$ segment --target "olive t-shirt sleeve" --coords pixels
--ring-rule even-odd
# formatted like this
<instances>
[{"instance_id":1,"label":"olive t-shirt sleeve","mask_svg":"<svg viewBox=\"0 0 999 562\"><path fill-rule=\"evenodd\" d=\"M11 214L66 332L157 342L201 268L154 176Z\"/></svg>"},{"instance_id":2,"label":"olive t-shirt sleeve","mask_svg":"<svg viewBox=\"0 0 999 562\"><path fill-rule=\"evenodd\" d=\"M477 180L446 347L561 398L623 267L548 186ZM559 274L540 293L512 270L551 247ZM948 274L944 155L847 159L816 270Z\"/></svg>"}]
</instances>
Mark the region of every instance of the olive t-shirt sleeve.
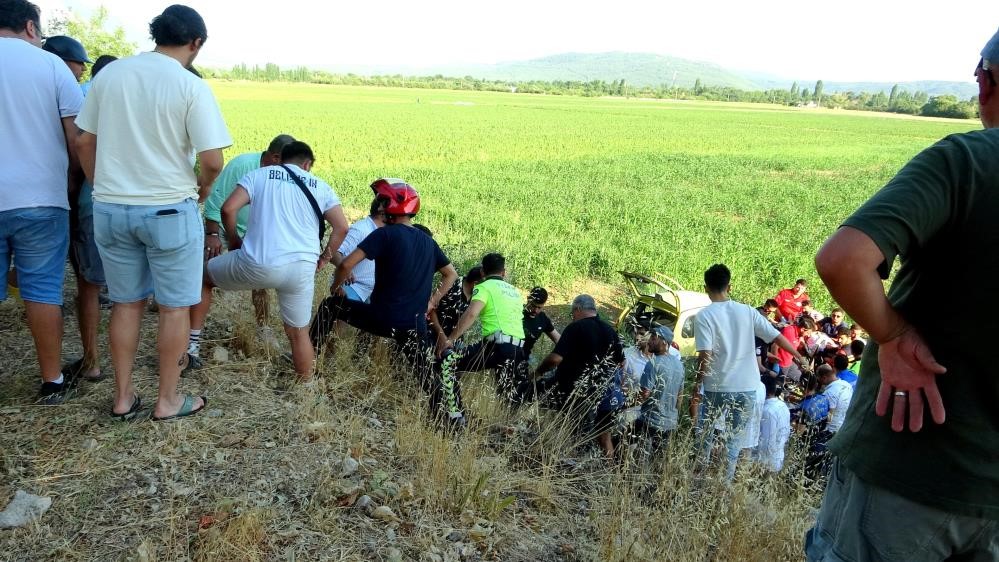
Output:
<instances>
[{"instance_id":1,"label":"olive t-shirt sleeve","mask_svg":"<svg viewBox=\"0 0 999 562\"><path fill-rule=\"evenodd\" d=\"M964 170L973 165L967 152L947 137L916 156L886 185L842 224L864 232L879 247L885 259L877 270L881 277L886 280L896 257L916 252L930 240L950 219L955 209L957 188L961 185Z\"/></svg>"}]
</instances>

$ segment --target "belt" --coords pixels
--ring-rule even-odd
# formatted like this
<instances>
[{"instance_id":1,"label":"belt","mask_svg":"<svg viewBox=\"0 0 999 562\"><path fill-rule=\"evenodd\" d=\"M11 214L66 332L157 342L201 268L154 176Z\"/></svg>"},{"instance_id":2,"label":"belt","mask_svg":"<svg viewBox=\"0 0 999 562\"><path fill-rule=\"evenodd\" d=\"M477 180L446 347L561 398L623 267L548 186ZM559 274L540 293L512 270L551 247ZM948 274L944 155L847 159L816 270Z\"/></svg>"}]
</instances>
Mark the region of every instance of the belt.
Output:
<instances>
[{"instance_id":1,"label":"belt","mask_svg":"<svg viewBox=\"0 0 999 562\"><path fill-rule=\"evenodd\" d=\"M523 347L524 341L523 339L518 338L504 334L501 332L496 332L484 337L483 340L501 344L508 343L518 347Z\"/></svg>"}]
</instances>

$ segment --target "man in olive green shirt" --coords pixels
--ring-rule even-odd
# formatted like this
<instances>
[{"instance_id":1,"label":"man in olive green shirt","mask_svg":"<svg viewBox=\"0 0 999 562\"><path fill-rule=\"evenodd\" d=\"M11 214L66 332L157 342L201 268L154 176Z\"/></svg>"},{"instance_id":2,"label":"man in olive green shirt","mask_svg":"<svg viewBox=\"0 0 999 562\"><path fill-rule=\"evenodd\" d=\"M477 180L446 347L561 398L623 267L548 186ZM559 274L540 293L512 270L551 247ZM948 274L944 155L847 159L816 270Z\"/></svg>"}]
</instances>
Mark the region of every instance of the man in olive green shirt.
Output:
<instances>
[{"instance_id":1,"label":"man in olive green shirt","mask_svg":"<svg viewBox=\"0 0 999 562\"><path fill-rule=\"evenodd\" d=\"M976 71L981 120L986 129L947 137L916 156L880 191L844 222L816 256L816 267L834 299L868 331L871 339L846 421L829 446L836 458L816 525L805 538L808 560L993 560L999 558L999 387L992 339L999 328L996 314L969 314L970 306L938 306L941 300L960 295L999 295L999 229L994 228L999 211L999 58L999 32L987 43ZM901 262L887 296L882 289L897 256Z\"/></svg>"},{"instance_id":2,"label":"man in olive green shirt","mask_svg":"<svg viewBox=\"0 0 999 562\"><path fill-rule=\"evenodd\" d=\"M433 393L432 404L435 416L443 408L450 423L461 426L464 422L459 381L456 375L460 372L472 372L487 369L497 369L498 391L512 401L519 401L516 395L518 366L526 359L523 352L524 334L522 319L523 301L518 290L505 281L505 258L496 252L482 257L482 270L485 279L473 289L470 304L446 339L437 344L437 356L442 359L435 365L440 375L439 386ZM472 326L476 319L480 320L482 327L482 340L461 351L453 350L454 343Z\"/></svg>"}]
</instances>

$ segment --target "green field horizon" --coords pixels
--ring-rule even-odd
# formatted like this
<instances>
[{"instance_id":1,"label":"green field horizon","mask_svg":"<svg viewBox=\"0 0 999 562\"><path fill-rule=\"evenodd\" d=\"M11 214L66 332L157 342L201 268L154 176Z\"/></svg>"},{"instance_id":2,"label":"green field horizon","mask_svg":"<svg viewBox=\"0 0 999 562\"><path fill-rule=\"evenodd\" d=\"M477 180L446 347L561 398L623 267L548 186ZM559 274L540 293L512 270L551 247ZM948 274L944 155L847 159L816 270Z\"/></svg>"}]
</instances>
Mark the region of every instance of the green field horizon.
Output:
<instances>
[{"instance_id":1,"label":"green field horizon","mask_svg":"<svg viewBox=\"0 0 999 562\"><path fill-rule=\"evenodd\" d=\"M506 254L512 281L523 288L539 283L563 291L585 279L618 284L618 269L670 275L688 288L700 288L703 269L719 261L732 268L734 297L751 303L767 297L799 277L815 278L812 259L819 245L857 206L878 189L912 156L948 134L979 128L976 122L748 104L534 95L487 92L211 81L235 142L225 157L262 149L277 133L289 133L310 144L317 154L316 173L331 184L349 209L367 209L370 181L383 176L404 178L420 190L423 206L418 221L426 224L461 271L492 250ZM829 306L828 294L816 283L810 291L818 304Z\"/></svg>"}]
</instances>

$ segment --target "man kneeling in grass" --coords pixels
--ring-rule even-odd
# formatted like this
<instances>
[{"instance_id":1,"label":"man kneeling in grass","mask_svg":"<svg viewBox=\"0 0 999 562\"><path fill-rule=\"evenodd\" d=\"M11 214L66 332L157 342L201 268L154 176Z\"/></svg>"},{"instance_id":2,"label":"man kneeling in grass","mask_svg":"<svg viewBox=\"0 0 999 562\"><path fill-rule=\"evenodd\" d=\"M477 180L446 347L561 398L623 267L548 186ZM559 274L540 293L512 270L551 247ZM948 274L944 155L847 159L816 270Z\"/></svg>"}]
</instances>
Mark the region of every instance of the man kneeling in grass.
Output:
<instances>
[{"instance_id":1,"label":"man kneeling in grass","mask_svg":"<svg viewBox=\"0 0 999 562\"><path fill-rule=\"evenodd\" d=\"M285 331L291 344L294 367L302 381L310 380L314 369L314 352L308 334L316 271L327 264L346 236L348 226L338 197L327 183L310 174L315 157L309 146L297 140L284 147L281 154L283 164L265 167L249 173L242 179L222 206L222 219L230 251L207 262L201 303L195 307L193 315L203 320L210 308L213 286L228 290L276 289ZM252 202L245 238L241 239L236 228L237 212ZM324 229L326 220L333 228L325 249L319 253Z\"/></svg>"}]
</instances>

